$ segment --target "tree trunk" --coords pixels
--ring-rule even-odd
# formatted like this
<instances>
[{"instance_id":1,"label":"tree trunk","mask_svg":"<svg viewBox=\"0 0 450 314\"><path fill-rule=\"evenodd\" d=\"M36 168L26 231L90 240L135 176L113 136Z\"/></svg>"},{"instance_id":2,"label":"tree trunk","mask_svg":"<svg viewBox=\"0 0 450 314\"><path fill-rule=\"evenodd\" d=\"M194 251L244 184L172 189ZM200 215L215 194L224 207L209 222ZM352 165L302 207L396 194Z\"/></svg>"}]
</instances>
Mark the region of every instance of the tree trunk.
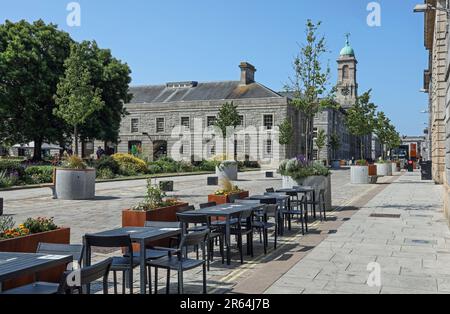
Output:
<instances>
[{"instance_id":1,"label":"tree trunk","mask_svg":"<svg viewBox=\"0 0 450 314\"><path fill-rule=\"evenodd\" d=\"M309 142L310 131L309 118L307 118L306 123L306 128L305 141L306 149L305 156L308 163L310 160L309 152L309 148L310 140Z\"/></svg>"},{"instance_id":2,"label":"tree trunk","mask_svg":"<svg viewBox=\"0 0 450 314\"><path fill-rule=\"evenodd\" d=\"M33 161L41 161L42 159L42 148L43 140L41 139L34 139L34 146Z\"/></svg>"},{"instance_id":3,"label":"tree trunk","mask_svg":"<svg viewBox=\"0 0 450 314\"><path fill-rule=\"evenodd\" d=\"M76 124L74 127L74 135L75 145L75 149L74 154L77 156L79 156L79 152L78 137L78 129Z\"/></svg>"},{"instance_id":4,"label":"tree trunk","mask_svg":"<svg viewBox=\"0 0 450 314\"><path fill-rule=\"evenodd\" d=\"M364 158L363 145L363 138L361 135L360 140L360 152L361 160L365 159Z\"/></svg>"}]
</instances>

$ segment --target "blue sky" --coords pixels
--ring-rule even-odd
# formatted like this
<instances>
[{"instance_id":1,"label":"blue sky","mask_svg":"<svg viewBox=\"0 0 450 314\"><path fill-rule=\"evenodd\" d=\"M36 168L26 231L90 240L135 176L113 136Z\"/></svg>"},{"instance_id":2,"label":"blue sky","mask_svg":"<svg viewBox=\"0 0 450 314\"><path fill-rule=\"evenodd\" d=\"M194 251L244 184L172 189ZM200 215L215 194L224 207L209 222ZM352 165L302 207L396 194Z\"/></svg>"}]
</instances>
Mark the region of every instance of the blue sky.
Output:
<instances>
[{"instance_id":1,"label":"blue sky","mask_svg":"<svg viewBox=\"0 0 450 314\"><path fill-rule=\"evenodd\" d=\"M423 0L379 0L381 7L381 27L369 27L366 22L368 0L214 0L172 1L154 0L79 0L81 7L81 27L69 27L66 23L66 5L71 1L63 0L1 0L0 21L7 19L14 21L24 19L31 21L41 18L46 21L55 23L68 32L77 40L96 40L102 48L111 48L114 55L129 64L133 72L133 85L156 84L172 81L194 80L201 81L239 80L239 61L249 61L258 68L256 80L275 90L281 90L291 74L291 62L298 48L297 43L304 42L304 25L308 18L324 22L321 31L326 37L330 53L325 57L330 63L333 74L331 82L336 83L336 59L345 42L344 33L351 33L351 42L359 62L358 77L361 92L372 88L374 101L394 122L403 135L421 135L428 117L419 112L427 108L427 96L419 92L422 86L423 71L427 66L427 56L423 43L423 15L411 13L414 5Z\"/></svg>"}]
</instances>

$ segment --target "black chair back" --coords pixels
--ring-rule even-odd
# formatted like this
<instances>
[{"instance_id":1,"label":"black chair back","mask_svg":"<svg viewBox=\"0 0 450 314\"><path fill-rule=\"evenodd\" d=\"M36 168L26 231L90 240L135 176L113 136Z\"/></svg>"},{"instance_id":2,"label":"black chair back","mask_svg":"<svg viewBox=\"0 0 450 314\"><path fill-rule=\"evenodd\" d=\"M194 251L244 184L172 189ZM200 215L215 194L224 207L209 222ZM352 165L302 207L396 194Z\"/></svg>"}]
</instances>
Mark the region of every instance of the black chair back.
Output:
<instances>
[{"instance_id":1,"label":"black chair back","mask_svg":"<svg viewBox=\"0 0 450 314\"><path fill-rule=\"evenodd\" d=\"M209 218L208 220L208 216L199 214L190 214L178 213L177 216L178 221L183 224L208 224Z\"/></svg>"},{"instance_id":2,"label":"black chair back","mask_svg":"<svg viewBox=\"0 0 450 314\"><path fill-rule=\"evenodd\" d=\"M217 206L217 203L215 202L210 202L208 203L200 204L200 208L203 209L209 208Z\"/></svg>"},{"instance_id":3,"label":"black chair back","mask_svg":"<svg viewBox=\"0 0 450 314\"><path fill-rule=\"evenodd\" d=\"M130 260L130 268L133 263L133 248L131 239L130 235L108 236L104 236L90 235L85 235L87 266L90 266L91 256L91 247L114 248L125 248Z\"/></svg>"},{"instance_id":4,"label":"black chair back","mask_svg":"<svg viewBox=\"0 0 450 314\"><path fill-rule=\"evenodd\" d=\"M273 217L277 218L278 216L278 205L274 205L270 204L272 205L266 205L265 209L265 213L267 216L268 217Z\"/></svg>"},{"instance_id":5,"label":"black chair back","mask_svg":"<svg viewBox=\"0 0 450 314\"><path fill-rule=\"evenodd\" d=\"M180 243L180 250L181 250L186 247L195 246L203 246L207 240L210 230L208 229L206 230L197 232L193 232L188 234L183 235L181 240Z\"/></svg>"},{"instance_id":6,"label":"black chair back","mask_svg":"<svg viewBox=\"0 0 450 314\"><path fill-rule=\"evenodd\" d=\"M84 246L82 245L57 244L45 243L39 243L36 253L40 254L57 255L72 255L74 260L78 262L79 265L81 265L84 252Z\"/></svg>"},{"instance_id":7,"label":"black chair back","mask_svg":"<svg viewBox=\"0 0 450 314\"><path fill-rule=\"evenodd\" d=\"M113 259L109 258L97 264L83 268L78 271L79 278L73 278L81 281L74 283L78 286L68 286L67 280L71 273L70 272L66 272L61 280L58 293L63 294L69 292L73 293L74 290L77 290L81 293L83 293L83 287L92 283L102 278L103 284L103 293L108 295L108 278Z\"/></svg>"},{"instance_id":8,"label":"black chair back","mask_svg":"<svg viewBox=\"0 0 450 314\"><path fill-rule=\"evenodd\" d=\"M273 188L270 188L266 189L266 192L270 193L274 193L275 191L275 189Z\"/></svg>"}]
</instances>

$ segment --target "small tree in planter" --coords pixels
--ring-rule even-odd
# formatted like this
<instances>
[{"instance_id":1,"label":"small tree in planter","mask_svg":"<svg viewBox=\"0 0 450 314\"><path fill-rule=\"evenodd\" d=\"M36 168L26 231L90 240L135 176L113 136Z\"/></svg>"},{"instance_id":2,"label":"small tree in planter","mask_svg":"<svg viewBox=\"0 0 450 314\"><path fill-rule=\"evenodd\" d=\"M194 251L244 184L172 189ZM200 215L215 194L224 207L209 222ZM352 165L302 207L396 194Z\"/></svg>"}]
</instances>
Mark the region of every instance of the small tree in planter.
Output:
<instances>
[{"instance_id":1,"label":"small tree in planter","mask_svg":"<svg viewBox=\"0 0 450 314\"><path fill-rule=\"evenodd\" d=\"M333 133L330 137L330 147L332 151L332 167L335 169L339 169L340 167L340 161L336 158L337 156L337 152L339 149L341 145L341 141L339 135L335 133Z\"/></svg>"},{"instance_id":2,"label":"small tree in planter","mask_svg":"<svg viewBox=\"0 0 450 314\"><path fill-rule=\"evenodd\" d=\"M282 161L280 165L279 172L282 176L283 182L283 188L291 188L294 186L312 186L316 191L317 196L322 188L325 190L326 206L326 210L331 210L332 206L331 173L329 169L321 163L318 162L309 164L304 156L300 156L295 159Z\"/></svg>"},{"instance_id":3,"label":"small tree in planter","mask_svg":"<svg viewBox=\"0 0 450 314\"><path fill-rule=\"evenodd\" d=\"M176 222L177 220L176 214L180 208L187 206L188 204L175 199L168 199L163 191L158 187L152 185L151 179L149 179L147 185L147 192L144 201L133 207L131 209L127 209L122 212L122 223L123 227L143 227L146 221L155 221Z\"/></svg>"},{"instance_id":4,"label":"small tree in planter","mask_svg":"<svg viewBox=\"0 0 450 314\"><path fill-rule=\"evenodd\" d=\"M375 129L374 131L383 147L383 152L382 159L377 162L378 174L385 176L392 176L393 172L393 168L391 163L386 161L387 150L391 150L391 149L399 146L401 142L400 137L395 128L391 123L390 118L389 120L383 112L379 112L375 121Z\"/></svg>"},{"instance_id":5,"label":"small tree in planter","mask_svg":"<svg viewBox=\"0 0 450 314\"><path fill-rule=\"evenodd\" d=\"M75 144L75 154L79 156L78 137L79 126L84 124L90 116L103 107L104 103L101 97L101 90L94 88L91 84L91 74L87 63L89 57L85 46L72 43L70 56L65 62L65 75L61 80L57 87L57 92L55 96L55 101L56 107L54 110L54 114L65 121L69 125L73 127L73 132Z\"/></svg>"},{"instance_id":6,"label":"small tree in planter","mask_svg":"<svg viewBox=\"0 0 450 314\"><path fill-rule=\"evenodd\" d=\"M322 130L319 130L317 137L315 141L316 146L318 150L318 156L317 160L321 161L320 160L320 156L322 151L327 145L327 136L325 130L321 129ZM328 164L328 161L327 162Z\"/></svg>"},{"instance_id":7,"label":"small tree in planter","mask_svg":"<svg viewBox=\"0 0 450 314\"><path fill-rule=\"evenodd\" d=\"M364 150L363 137L373 133L375 126L375 117L376 105L370 102L370 95L371 91L370 90L357 98L356 104L347 111L346 124L351 134L359 138L360 146L360 156L361 160L364 160L364 166L360 163L355 166L351 167L351 182L354 184L368 184L370 183L368 166L364 159Z\"/></svg>"}]
</instances>

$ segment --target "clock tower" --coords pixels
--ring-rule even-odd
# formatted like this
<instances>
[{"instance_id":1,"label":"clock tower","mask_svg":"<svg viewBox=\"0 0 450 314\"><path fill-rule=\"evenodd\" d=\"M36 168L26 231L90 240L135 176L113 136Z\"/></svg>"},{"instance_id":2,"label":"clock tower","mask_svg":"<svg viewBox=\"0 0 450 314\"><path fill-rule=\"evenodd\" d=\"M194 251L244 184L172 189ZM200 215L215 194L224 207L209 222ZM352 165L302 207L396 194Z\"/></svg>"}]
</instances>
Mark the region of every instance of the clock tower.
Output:
<instances>
[{"instance_id":1,"label":"clock tower","mask_svg":"<svg viewBox=\"0 0 450 314\"><path fill-rule=\"evenodd\" d=\"M336 89L336 101L345 109L352 107L355 103L358 95L357 72L357 62L354 51L349 42L349 34L346 35L347 38L345 47L341 50L340 55L337 61L338 65L338 81Z\"/></svg>"}]
</instances>

